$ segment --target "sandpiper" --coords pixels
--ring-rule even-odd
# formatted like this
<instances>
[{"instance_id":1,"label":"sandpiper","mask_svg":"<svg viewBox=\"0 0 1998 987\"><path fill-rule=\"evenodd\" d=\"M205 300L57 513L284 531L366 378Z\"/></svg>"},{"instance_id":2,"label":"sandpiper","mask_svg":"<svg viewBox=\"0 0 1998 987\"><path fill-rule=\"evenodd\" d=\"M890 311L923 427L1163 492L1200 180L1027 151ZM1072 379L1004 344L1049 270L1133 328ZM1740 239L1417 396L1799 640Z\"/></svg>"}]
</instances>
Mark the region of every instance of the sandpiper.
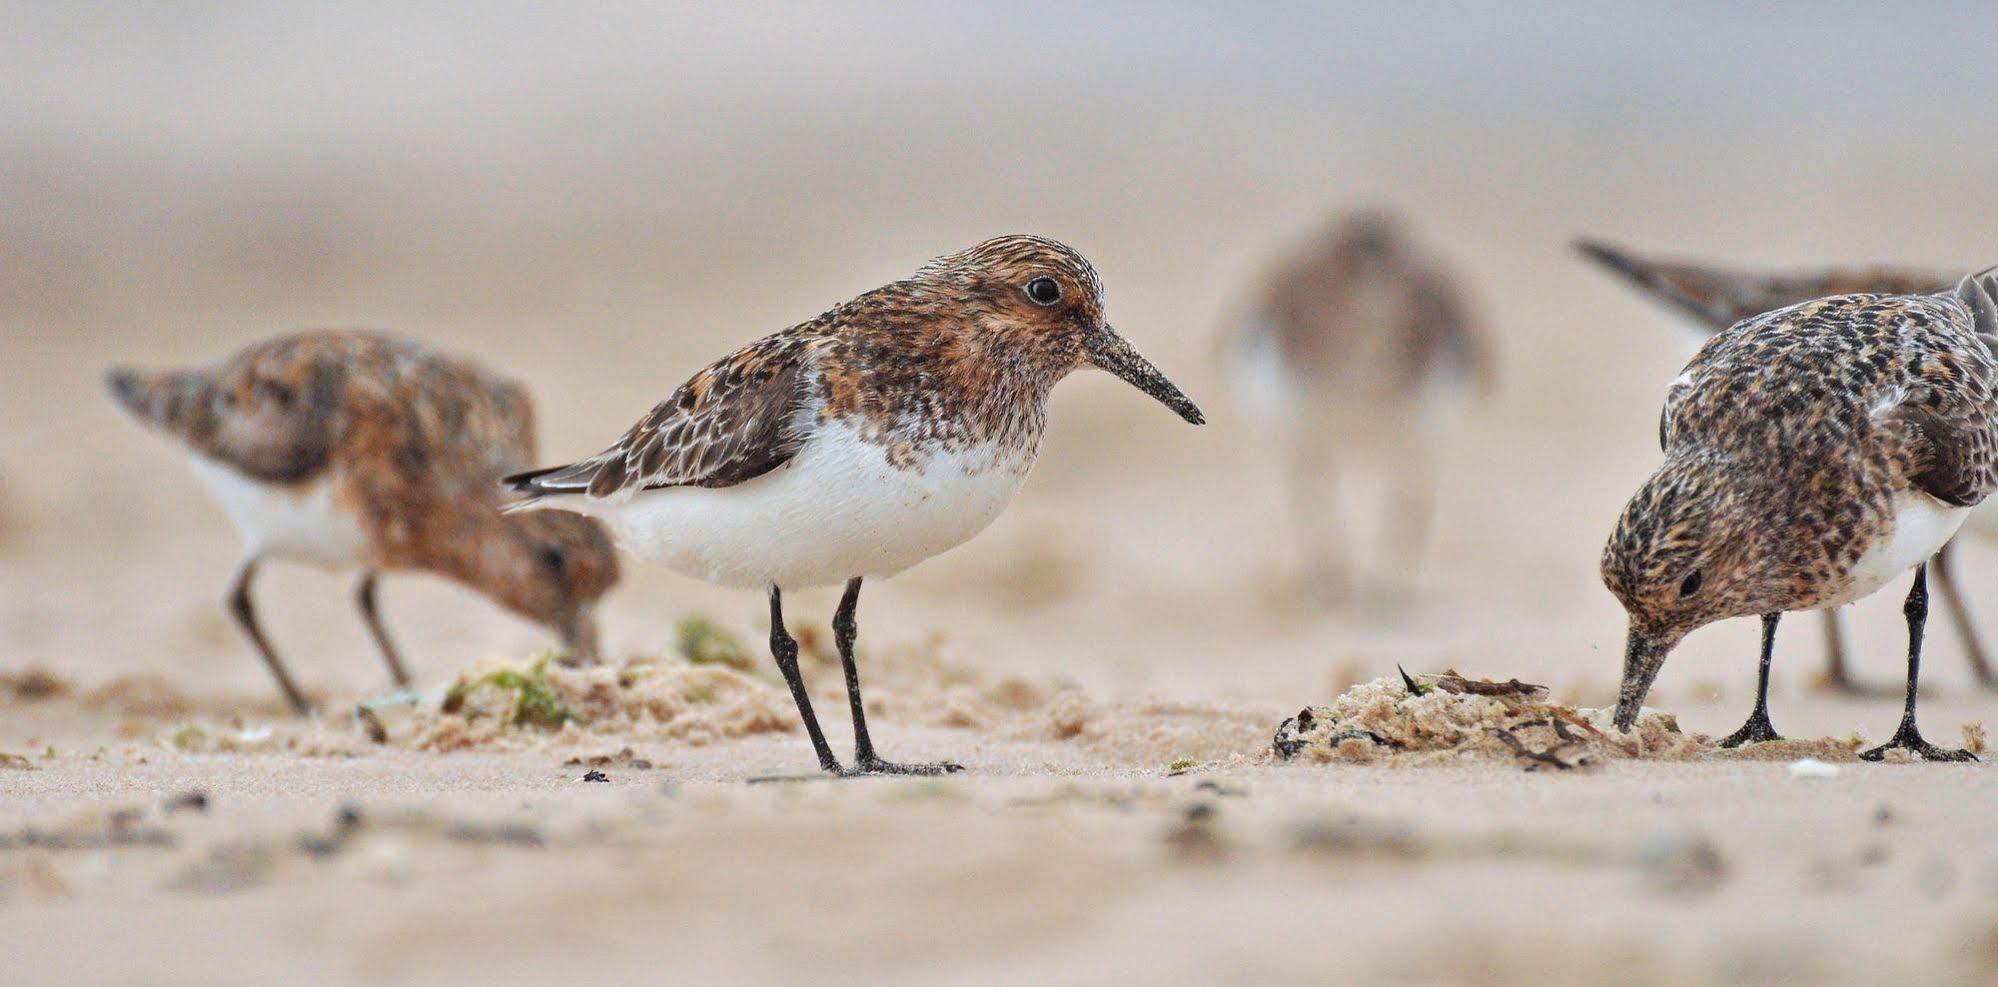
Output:
<instances>
[{"instance_id":1,"label":"sandpiper","mask_svg":"<svg viewBox=\"0 0 1998 987\"><path fill-rule=\"evenodd\" d=\"M435 353L411 341L369 332L324 329L256 342L213 367L152 373L117 368L106 375L111 391L133 418L176 439L244 538L244 552L227 597L228 609L268 666L288 702L301 714L310 706L260 628L251 595L252 580L264 559L286 559L338 570L361 570L356 599L364 622L398 686L406 686L410 677L376 610L376 583L382 570L420 570L449 577L554 630L573 657L591 659L596 650L594 606L618 578L615 552L600 525L571 515L504 517L498 478L531 465L535 458L533 412L526 389L471 362Z\"/></svg>"},{"instance_id":2,"label":"sandpiper","mask_svg":"<svg viewBox=\"0 0 1998 987\"><path fill-rule=\"evenodd\" d=\"M962 769L954 763L896 764L879 758L867 729L854 655L857 600L864 578L890 576L962 543L991 523L1018 489L1037 457L1050 390L1083 364L1109 370L1197 425L1204 420L1195 405L1118 334L1106 320L1099 275L1084 257L1053 239L1003 236L932 261L908 278L865 293L809 321L758 340L696 373L604 452L582 462L509 477L525 508L556 508L602 519L619 545L639 559L722 585L767 591L773 656L791 692L822 769L837 774L937 774ZM836 760L813 713L781 609L784 590L843 583L845 588L833 622L854 727L855 759L850 769Z\"/></svg>"},{"instance_id":3,"label":"sandpiper","mask_svg":"<svg viewBox=\"0 0 1998 987\"><path fill-rule=\"evenodd\" d=\"M1322 602L1339 603L1352 587L1351 566L1337 519L1334 461L1357 464L1386 479L1391 510L1389 548L1411 565L1421 556L1430 519L1435 467L1432 443L1465 409L1469 390L1489 391L1492 367L1482 331L1443 265L1415 243L1401 221L1381 211L1361 211L1341 216L1281 258L1266 275L1243 320L1226 339L1225 355L1236 390L1245 405L1280 437L1287 463L1291 523L1302 554L1302 589Z\"/></svg>"},{"instance_id":4,"label":"sandpiper","mask_svg":"<svg viewBox=\"0 0 1998 987\"><path fill-rule=\"evenodd\" d=\"M1904 716L1891 740L1861 755L1873 760L1898 747L1926 759L1965 760L1973 755L1928 744L1917 730L1915 717L1922 636L1927 610L1926 563L1998 484L1998 366L1979 334L1998 331L1998 281L1972 277L1951 293L1932 295L1846 295L1811 301L1751 318L1711 338L1669 388L1659 428L1666 460L1627 504L1604 551L1601 575L1629 613L1630 625L1616 723L1627 731L1671 648L1690 630L1733 616L1761 615L1764 626L1755 709L1742 728L1722 742L1730 746L1778 737L1768 718L1767 687L1776 624L1783 612L1841 605L1870 594L1911 567L1916 574L1904 607L1910 640Z\"/></svg>"},{"instance_id":5,"label":"sandpiper","mask_svg":"<svg viewBox=\"0 0 1998 987\"><path fill-rule=\"evenodd\" d=\"M1690 318L1692 326L1704 337L1723 330L1745 318L1817 298L1842 294L1932 294L1951 289L1960 276L1938 270L1890 265L1754 271L1703 262L1649 257L1601 240L1583 239L1575 243L1579 252L1626 279L1642 293ZM1976 680L1987 689L1998 688L1998 678L1955 576L1953 539L1933 559L1937 587L1958 631L1964 652ZM1821 611L1826 647L1827 683L1837 690L1855 693L1868 692L1851 675L1837 610ZM1964 524L1965 532L1988 541L1998 541L1998 497L1976 507Z\"/></svg>"}]
</instances>

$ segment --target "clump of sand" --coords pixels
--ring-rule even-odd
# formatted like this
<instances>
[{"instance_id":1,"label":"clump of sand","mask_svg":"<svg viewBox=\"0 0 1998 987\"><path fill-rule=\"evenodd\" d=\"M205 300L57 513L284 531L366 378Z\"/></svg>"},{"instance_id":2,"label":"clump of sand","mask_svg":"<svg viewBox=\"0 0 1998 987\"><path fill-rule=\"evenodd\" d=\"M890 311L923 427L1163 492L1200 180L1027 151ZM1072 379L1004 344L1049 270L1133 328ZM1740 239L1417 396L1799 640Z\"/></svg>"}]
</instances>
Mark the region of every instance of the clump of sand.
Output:
<instances>
[{"instance_id":1,"label":"clump of sand","mask_svg":"<svg viewBox=\"0 0 1998 987\"><path fill-rule=\"evenodd\" d=\"M459 675L445 690L396 695L349 706L328 708L311 718L180 715L164 717L167 726L150 730L163 748L189 754L284 754L313 757L354 757L385 746L441 753L468 750L531 750L605 741L669 740L694 747L729 738L798 729L789 694L764 681L723 666L694 664L677 658L635 658L616 666L565 668L542 656L523 662L487 660Z\"/></svg>"},{"instance_id":2,"label":"clump of sand","mask_svg":"<svg viewBox=\"0 0 1998 987\"><path fill-rule=\"evenodd\" d=\"M621 664L568 668L541 658L523 665L492 661L461 675L434 709L417 708L404 729L391 729L380 712L360 711L361 726L385 740L438 751L488 746L513 747L561 739L606 738L671 741L694 746L764 733L789 733L801 730L794 702L772 666L725 627L696 616L682 623L674 655L632 657ZM1016 676L987 678L947 660L940 640L930 639L914 646L886 648L861 656L868 714L883 721L964 729L1016 728L1022 716L1036 719L1055 691ZM817 639L801 640L801 672L820 710L844 709L844 671L835 654Z\"/></svg>"},{"instance_id":3,"label":"clump of sand","mask_svg":"<svg viewBox=\"0 0 1998 987\"><path fill-rule=\"evenodd\" d=\"M1629 734L1612 726L1613 710L1569 706L1551 701L1546 687L1519 682L1469 679L1451 670L1438 674L1379 678L1351 687L1330 704L1306 708L1278 725L1271 750L1277 760L1313 763L1363 763L1388 758L1419 763L1481 757L1515 759L1532 767L1577 768L1605 759L1638 758L1657 760L1791 760L1809 757L1827 761L1855 761L1858 737L1771 741L1726 750L1705 734L1682 732L1672 714L1645 707Z\"/></svg>"},{"instance_id":4,"label":"clump of sand","mask_svg":"<svg viewBox=\"0 0 1998 987\"><path fill-rule=\"evenodd\" d=\"M357 704L322 700L319 714L303 720L285 715L272 701L197 701L166 676L132 674L89 689L36 669L0 675L0 701L35 702L67 698L87 710L122 717L118 733L182 753L355 757L385 747L431 751L527 750L607 743L618 746L657 740L693 747L761 734L795 734L802 730L790 692L750 634L696 615L681 623L672 654L634 656L615 664L568 668L548 658L484 661L458 675L445 687L382 697ZM862 649L859 659L868 714L875 722L974 731L1004 742L1059 742L1112 760L1142 762L1251 757L1271 712L1148 700L1100 701L1057 679L990 672L954 657L941 634ZM843 667L827 636L800 632L800 669L821 716L843 717L846 703Z\"/></svg>"},{"instance_id":5,"label":"clump of sand","mask_svg":"<svg viewBox=\"0 0 1998 987\"><path fill-rule=\"evenodd\" d=\"M1704 736L1683 734L1670 714L1646 709L1629 735L1606 731L1608 711L1572 708L1549 701L1546 688L1525 683L1466 679L1453 671L1435 675L1378 678L1352 687L1328 705L1308 707L1279 725L1271 748L1279 759L1288 761L1364 763L1387 757L1436 761L1470 757L1514 758L1555 767L1580 767L1606 757L1686 757L1705 746Z\"/></svg>"},{"instance_id":6,"label":"clump of sand","mask_svg":"<svg viewBox=\"0 0 1998 987\"><path fill-rule=\"evenodd\" d=\"M571 669L543 660L525 664L491 663L463 674L441 702L378 716L383 742L431 750L664 740L694 746L760 734L802 732L793 699L769 660L743 661L760 654L722 625L695 618L683 625L677 654L633 657L620 664ZM1182 758L1219 759L1252 749L1269 712L1151 701L1100 702L1059 682L987 672L953 658L945 640L935 636L910 643L864 649L860 659L868 715L875 722L976 731L998 740L1025 743L1063 742L1115 760L1163 763ZM843 668L829 641L800 634L800 670L821 717L843 717L846 701Z\"/></svg>"},{"instance_id":7,"label":"clump of sand","mask_svg":"<svg viewBox=\"0 0 1998 987\"><path fill-rule=\"evenodd\" d=\"M718 740L793 729L796 717L788 694L755 677L725 665L697 663L676 657L637 657L618 665L566 668L543 658L522 665L490 661L460 676L436 707L417 709L398 741L423 750L448 751L484 747L530 747L554 737L573 740L610 735L632 739L667 739L691 745L704 745Z\"/></svg>"},{"instance_id":8,"label":"clump of sand","mask_svg":"<svg viewBox=\"0 0 1998 987\"><path fill-rule=\"evenodd\" d=\"M90 691L81 697L86 709L129 717L157 719L184 716L194 712L198 706L171 678L157 674L137 674L118 677Z\"/></svg>"}]
</instances>

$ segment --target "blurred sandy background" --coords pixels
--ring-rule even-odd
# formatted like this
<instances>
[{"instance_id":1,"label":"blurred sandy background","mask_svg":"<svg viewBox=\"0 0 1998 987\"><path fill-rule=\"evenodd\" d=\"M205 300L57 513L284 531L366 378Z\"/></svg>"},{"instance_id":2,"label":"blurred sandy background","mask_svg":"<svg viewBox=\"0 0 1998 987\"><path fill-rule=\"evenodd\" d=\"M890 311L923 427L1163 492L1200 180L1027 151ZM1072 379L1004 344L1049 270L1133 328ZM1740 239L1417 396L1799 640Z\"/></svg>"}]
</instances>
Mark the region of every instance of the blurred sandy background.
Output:
<instances>
[{"instance_id":1,"label":"blurred sandy background","mask_svg":"<svg viewBox=\"0 0 1998 987\"><path fill-rule=\"evenodd\" d=\"M45 666L84 685L144 671L173 675L189 693L261 699L269 684L218 605L237 541L169 448L116 416L97 379L107 363L202 363L276 330L317 325L381 326L477 356L533 384L548 461L593 453L706 360L990 234L1033 231L1066 240L1097 263L1116 324L1208 409L1211 425L1194 431L1104 375L1080 375L1060 388L1041 465L1009 513L972 544L867 593L863 633L886 646L942 636L956 661L1070 678L1101 698L1149 697L1276 714L1328 697L1341 669L1443 668L1547 682L1581 697L1604 698L1618 673L1623 615L1596 580L1596 553L1624 498L1655 462L1656 405L1693 342L1676 324L1570 255L1568 238L1583 231L1654 249L1765 264L1874 260L1968 268L1998 262L1998 65L1988 10L1947 4L1750 9L1719 2L1607 11L1597 6L1068 6L1016 3L583 9L202 6L108 11L54 4L7 5L0 58L0 667ZM1212 350L1231 301L1270 253L1341 205L1392 203L1462 273L1497 336L1499 397L1450 444L1435 549L1412 573L1423 594L1361 614L1321 615L1288 604L1276 466L1225 393ZM278 566L259 583L269 631L307 684L334 698L364 697L383 683L340 578ZM454 587L407 576L386 583L385 607L422 679L443 681L476 658L539 648L538 633ZM1695 729L1725 732L1747 711L1755 629L1741 621L1696 634L1666 668L1658 696ZM637 571L611 602L606 638L614 654L666 650L674 621L695 610L753 630L760 600ZM1826 699L1805 690L1818 667L1815 621L1793 619L1779 651L1776 723L1797 735L1890 732L1895 705ZM1933 737L1995 709L1968 689L1951 632L1932 622ZM1890 685L1902 674L1898 594L1852 608L1860 673ZM1902 771L1916 801L1990 782L1976 767ZM1117 968L1077 940L1046 954L1080 980ZM1973 595L1998 605L1990 547L1965 555ZM77 731L43 716L0 731L5 747ZM1715 771L1667 784L1740 792L1759 781ZM1637 800L1656 780L1626 767L1607 798ZM1333 774L1283 785L1308 803L1346 783ZM21 777L0 777L14 819L63 802L6 793ZM388 790L437 768L383 766ZM1059 894L1060 880L1021 877L1018 894ZM822 622L833 601L815 593L793 612ZM1833 806L1871 807L1863 781ZM1291 969L1248 961L1185 972ZM755 756L804 755L796 736ZM1470 784L1518 785L1511 767ZM89 910L51 921L91 929Z\"/></svg>"}]
</instances>

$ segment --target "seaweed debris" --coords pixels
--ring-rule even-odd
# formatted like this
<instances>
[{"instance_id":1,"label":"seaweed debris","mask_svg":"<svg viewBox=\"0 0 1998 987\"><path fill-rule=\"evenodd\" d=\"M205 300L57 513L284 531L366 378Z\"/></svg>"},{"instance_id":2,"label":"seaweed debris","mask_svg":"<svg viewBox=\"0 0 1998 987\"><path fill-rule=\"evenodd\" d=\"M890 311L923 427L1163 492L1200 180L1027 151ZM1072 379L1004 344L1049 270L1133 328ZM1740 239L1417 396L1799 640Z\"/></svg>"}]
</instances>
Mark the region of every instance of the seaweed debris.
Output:
<instances>
[{"instance_id":1,"label":"seaweed debris","mask_svg":"<svg viewBox=\"0 0 1998 987\"><path fill-rule=\"evenodd\" d=\"M1438 674L1412 675L1398 668L1399 676L1360 683L1325 706L1309 707L1282 722L1273 736L1272 749L1279 760L1302 759L1319 762L1366 762L1389 756L1422 755L1433 759L1478 756L1519 759L1530 768L1573 769L1591 764L1603 757L1683 755L1703 746L1705 738L1682 734L1671 715L1646 709L1632 734L1612 736L1596 721L1604 719L1602 711L1571 708L1550 701L1547 687L1514 680L1470 679L1451 669Z\"/></svg>"},{"instance_id":2,"label":"seaweed debris","mask_svg":"<svg viewBox=\"0 0 1998 987\"><path fill-rule=\"evenodd\" d=\"M755 657L738 636L704 615L693 614L680 621L676 631L676 650L684 660L693 665L720 665L745 674L755 673L759 666Z\"/></svg>"},{"instance_id":3,"label":"seaweed debris","mask_svg":"<svg viewBox=\"0 0 1998 987\"><path fill-rule=\"evenodd\" d=\"M463 714L469 721L490 716L510 725L556 729L572 722L581 722L583 718L550 684L547 671L554 652L544 652L523 668L503 664L462 677L447 690L440 709L447 714Z\"/></svg>"}]
</instances>

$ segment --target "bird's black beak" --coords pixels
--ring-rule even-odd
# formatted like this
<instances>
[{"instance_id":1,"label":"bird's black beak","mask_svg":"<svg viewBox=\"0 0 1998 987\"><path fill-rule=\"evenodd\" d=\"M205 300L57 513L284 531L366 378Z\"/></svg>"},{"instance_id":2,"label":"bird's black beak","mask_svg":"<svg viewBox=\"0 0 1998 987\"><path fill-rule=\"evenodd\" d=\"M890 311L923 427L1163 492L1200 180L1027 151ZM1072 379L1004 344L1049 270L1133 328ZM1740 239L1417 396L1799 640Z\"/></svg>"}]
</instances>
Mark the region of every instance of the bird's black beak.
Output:
<instances>
[{"instance_id":1,"label":"bird's black beak","mask_svg":"<svg viewBox=\"0 0 1998 987\"><path fill-rule=\"evenodd\" d=\"M1651 687L1675 641L1650 634L1632 625L1628 635L1622 682L1613 723L1619 730L1627 733L1634 724Z\"/></svg>"},{"instance_id":2,"label":"bird's black beak","mask_svg":"<svg viewBox=\"0 0 1998 987\"><path fill-rule=\"evenodd\" d=\"M563 664L573 667L590 666L600 664L598 626L593 603L583 603L558 619L556 630L568 655Z\"/></svg>"},{"instance_id":3,"label":"bird's black beak","mask_svg":"<svg viewBox=\"0 0 1998 987\"><path fill-rule=\"evenodd\" d=\"M1204 424L1205 419L1198 407L1176 386L1111 327L1105 325L1088 334L1083 343L1088 362L1115 375L1164 404L1190 423L1197 425Z\"/></svg>"}]
</instances>

